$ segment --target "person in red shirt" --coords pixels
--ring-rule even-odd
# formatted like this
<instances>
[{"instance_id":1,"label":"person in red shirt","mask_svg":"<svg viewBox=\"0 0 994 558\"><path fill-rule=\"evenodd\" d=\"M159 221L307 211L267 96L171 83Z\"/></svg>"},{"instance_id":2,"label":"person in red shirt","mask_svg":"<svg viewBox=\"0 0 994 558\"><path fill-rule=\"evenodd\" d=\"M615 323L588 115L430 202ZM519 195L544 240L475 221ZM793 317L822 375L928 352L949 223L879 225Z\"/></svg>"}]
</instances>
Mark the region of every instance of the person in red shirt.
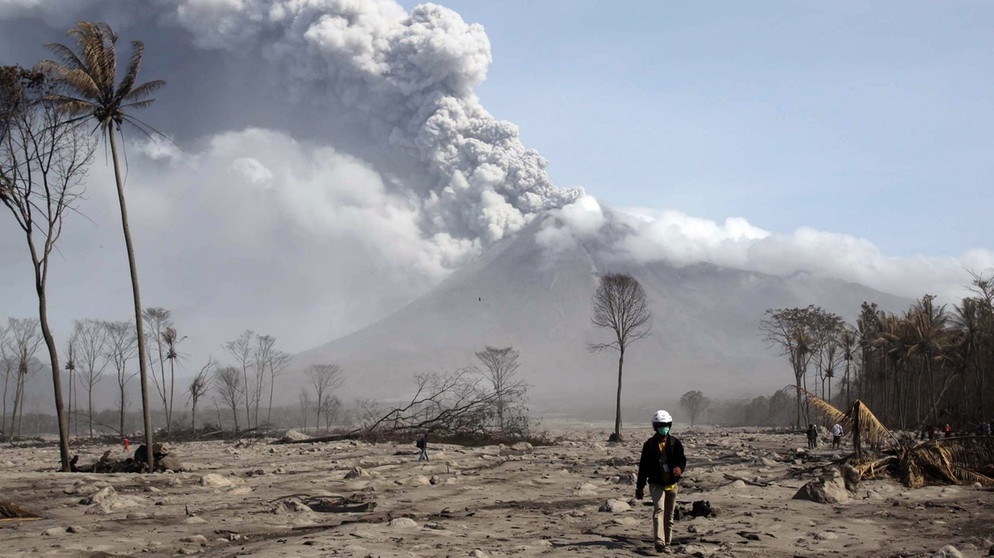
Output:
<instances>
[{"instance_id":1,"label":"person in red shirt","mask_svg":"<svg viewBox=\"0 0 994 558\"><path fill-rule=\"evenodd\" d=\"M948 438L952 436L952 430L951 426L947 423L944 428L944 438Z\"/></svg>"},{"instance_id":2,"label":"person in red shirt","mask_svg":"<svg viewBox=\"0 0 994 558\"><path fill-rule=\"evenodd\" d=\"M130 450L130 444L129 439L125 436L124 436L122 441L124 450L125 452L129 452Z\"/></svg>"}]
</instances>

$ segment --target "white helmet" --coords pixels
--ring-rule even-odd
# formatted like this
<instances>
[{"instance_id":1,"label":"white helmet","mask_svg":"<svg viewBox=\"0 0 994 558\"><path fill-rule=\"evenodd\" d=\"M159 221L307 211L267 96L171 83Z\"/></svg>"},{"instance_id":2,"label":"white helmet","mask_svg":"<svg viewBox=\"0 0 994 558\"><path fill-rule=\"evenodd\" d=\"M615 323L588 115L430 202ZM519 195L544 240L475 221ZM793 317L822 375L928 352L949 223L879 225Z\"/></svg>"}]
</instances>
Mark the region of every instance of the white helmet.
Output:
<instances>
[{"instance_id":1,"label":"white helmet","mask_svg":"<svg viewBox=\"0 0 994 558\"><path fill-rule=\"evenodd\" d=\"M667 411L663 410L659 410L654 413L652 420L652 423L672 423L673 421L672 417Z\"/></svg>"}]
</instances>

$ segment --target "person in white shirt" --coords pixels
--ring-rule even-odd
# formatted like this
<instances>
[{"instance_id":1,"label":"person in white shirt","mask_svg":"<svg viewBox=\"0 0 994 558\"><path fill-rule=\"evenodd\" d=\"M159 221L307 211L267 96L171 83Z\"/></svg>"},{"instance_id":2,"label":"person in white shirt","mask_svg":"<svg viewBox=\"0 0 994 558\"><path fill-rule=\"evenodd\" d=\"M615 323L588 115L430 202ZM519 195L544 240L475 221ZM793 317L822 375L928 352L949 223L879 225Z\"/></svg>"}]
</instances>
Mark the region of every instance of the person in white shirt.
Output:
<instances>
[{"instance_id":1,"label":"person in white shirt","mask_svg":"<svg viewBox=\"0 0 994 558\"><path fill-rule=\"evenodd\" d=\"M833 449L837 449L841 447L841 440L843 432L842 426L836 422L831 430L833 437L832 445Z\"/></svg>"}]
</instances>

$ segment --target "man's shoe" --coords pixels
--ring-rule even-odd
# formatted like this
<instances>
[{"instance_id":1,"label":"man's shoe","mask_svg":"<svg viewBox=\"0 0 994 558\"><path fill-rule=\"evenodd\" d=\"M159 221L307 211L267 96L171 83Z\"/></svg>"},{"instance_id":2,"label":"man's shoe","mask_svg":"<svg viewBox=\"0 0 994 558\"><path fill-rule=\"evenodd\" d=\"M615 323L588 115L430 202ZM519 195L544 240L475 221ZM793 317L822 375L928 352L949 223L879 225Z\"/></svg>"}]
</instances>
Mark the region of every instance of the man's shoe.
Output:
<instances>
[{"instance_id":1,"label":"man's shoe","mask_svg":"<svg viewBox=\"0 0 994 558\"><path fill-rule=\"evenodd\" d=\"M655 550L657 553L661 553L665 551L666 550L666 546L665 545L660 543L656 543L655 546Z\"/></svg>"}]
</instances>

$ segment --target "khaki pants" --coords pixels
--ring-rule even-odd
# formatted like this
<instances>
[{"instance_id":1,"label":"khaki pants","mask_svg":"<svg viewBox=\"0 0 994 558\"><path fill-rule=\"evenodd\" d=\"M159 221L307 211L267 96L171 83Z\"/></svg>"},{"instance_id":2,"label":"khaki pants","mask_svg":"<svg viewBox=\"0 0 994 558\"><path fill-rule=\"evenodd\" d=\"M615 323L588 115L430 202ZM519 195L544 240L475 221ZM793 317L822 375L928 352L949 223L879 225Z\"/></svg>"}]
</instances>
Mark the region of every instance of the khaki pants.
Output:
<instances>
[{"instance_id":1,"label":"khaki pants","mask_svg":"<svg viewBox=\"0 0 994 558\"><path fill-rule=\"evenodd\" d=\"M673 520L677 494L677 486L669 491L665 491L661 485L649 484L650 494L653 504L653 531L654 543L668 545L672 542L672 536ZM662 522L662 534L660 527Z\"/></svg>"}]
</instances>

